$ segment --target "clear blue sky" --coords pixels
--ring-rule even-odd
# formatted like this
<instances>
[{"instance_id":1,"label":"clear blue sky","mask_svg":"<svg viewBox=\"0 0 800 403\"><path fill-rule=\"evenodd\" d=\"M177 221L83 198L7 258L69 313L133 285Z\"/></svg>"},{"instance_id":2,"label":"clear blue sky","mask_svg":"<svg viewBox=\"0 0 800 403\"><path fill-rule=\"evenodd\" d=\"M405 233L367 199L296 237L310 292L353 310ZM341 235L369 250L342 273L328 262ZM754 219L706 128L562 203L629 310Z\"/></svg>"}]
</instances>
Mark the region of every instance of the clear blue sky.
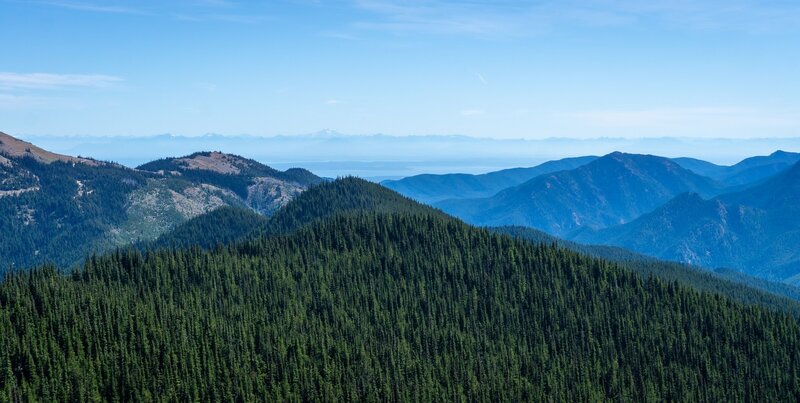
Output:
<instances>
[{"instance_id":1,"label":"clear blue sky","mask_svg":"<svg viewBox=\"0 0 800 403\"><path fill-rule=\"evenodd\" d=\"M125 1L103 0L0 0L0 130L13 134L151 135L166 132L191 135L207 133L270 135L307 133L327 128L350 134L458 134L502 138L631 136L777 137L800 136L800 1L708 1L503 1L243 1L227 0Z\"/></svg>"}]
</instances>

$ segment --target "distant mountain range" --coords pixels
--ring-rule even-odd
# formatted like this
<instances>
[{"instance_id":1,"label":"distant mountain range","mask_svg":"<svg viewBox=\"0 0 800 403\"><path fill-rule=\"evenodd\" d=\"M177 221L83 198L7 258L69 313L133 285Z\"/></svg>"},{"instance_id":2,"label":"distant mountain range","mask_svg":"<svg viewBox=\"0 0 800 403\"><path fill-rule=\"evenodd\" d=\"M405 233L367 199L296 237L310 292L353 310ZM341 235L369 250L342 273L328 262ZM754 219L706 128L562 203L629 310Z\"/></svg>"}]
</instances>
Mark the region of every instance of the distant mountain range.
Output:
<instances>
[{"instance_id":1,"label":"distant mountain range","mask_svg":"<svg viewBox=\"0 0 800 403\"><path fill-rule=\"evenodd\" d=\"M4 401L504 401L793 401L797 395L800 303L701 273L669 282L629 266L576 253L555 245L528 241L520 234L504 235L471 226L378 185L351 177L309 187L268 219L255 218L253 210L228 207L194 218L183 247L141 251L129 247L87 259L86 264L66 276L47 266L6 275L0 283L0 395ZM214 173L240 164L214 161ZM179 164L193 166L211 162L192 158ZM252 233L252 221L264 224L264 233ZM215 246L216 239L233 243Z\"/></svg>"},{"instance_id":2,"label":"distant mountain range","mask_svg":"<svg viewBox=\"0 0 800 403\"><path fill-rule=\"evenodd\" d=\"M657 207L679 194L689 191L711 196L719 193L724 187L708 178L696 174L665 158L647 155L627 154L616 152L597 159L576 169L556 172L539 176L520 185L509 188L489 198L449 200L434 204L444 211L478 225L521 225L534 227L558 236L564 236L581 227L602 228L628 222Z\"/></svg>"},{"instance_id":3,"label":"distant mountain range","mask_svg":"<svg viewBox=\"0 0 800 403\"><path fill-rule=\"evenodd\" d=\"M797 190L799 153L777 151L767 156L750 157L730 166L723 166L692 158L669 159L650 155L636 155L616 152L599 158L591 157L555 161L532 168L500 171L482 175L421 175L382 183L412 198L427 202L471 223L484 226L515 225L540 229L550 234L580 242L618 246L659 258L712 268L725 267L772 280L800 283L800 236L800 194ZM509 173L524 173L534 177L518 184L508 179ZM513 179L524 180L524 174Z\"/></svg>"},{"instance_id":4,"label":"distant mountain range","mask_svg":"<svg viewBox=\"0 0 800 403\"><path fill-rule=\"evenodd\" d=\"M222 206L240 206L268 215L287 203L305 189L324 180L303 169L276 170L252 160L217 152L196 153L182 158L171 158L152 162L133 169L111 163L53 153L0 132L0 231L7 240L0 245L0 273L11 266L25 267L46 262L67 266L79 261L89 253L102 251L139 240L154 239L166 231L191 218Z\"/></svg>"},{"instance_id":5,"label":"distant mountain range","mask_svg":"<svg viewBox=\"0 0 800 403\"><path fill-rule=\"evenodd\" d=\"M774 175L788 168L800 160L800 153L787 152L779 150L767 156L760 156L748 158L732 166L721 166L701 160L690 158L677 158L673 159L678 164L701 175L709 177L731 186L749 185Z\"/></svg>"},{"instance_id":6,"label":"distant mountain range","mask_svg":"<svg viewBox=\"0 0 800 403\"><path fill-rule=\"evenodd\" d=\"M540 175L565 170L575 169L595 160L596 156L585 156L549 161L530 168L512 168L481 174L454 173L450 174L420 174L399 179L383 180L381 184L416 200L430 204L452 199L486 198L506 189L523 183ZM731 166L724 166L693 158L682 157L672 158L673 162L699 175L711 178L730 187L752 184L775 174L787 168L794 163L800 161L800 153L777 151L768 156L751 157Z\"/></svg>"},{"instance_id":7,"label":"distant mountain range","mask_svg":"<svg viewBox=\"0 0 800 403\"><path fill-rule=\"evenodd\" d=\"M585 157L569 158L548 162L529 168L512 168L478 175L464 174L445 174L441 175L427 174L418 175L397 180L387 180L380 183L385 186L407 196L425 203L435 203L446 199L461 198L478 198L491 196L502 190L525 182L540 175L563 170L570 170L584 165L596 159L593 155Z\"/></svg>"},{"instance_id":8,"label":"distant mountain range","mask_svg":"<svg viewBox=\"0 0 800 403\"><path fill-rule=\"evenodd\" d=\"M163 234L156 242L143 244L143 250L167 246L199 246L207 248L237 242L248 239L286 234L308 225L337 216L355 216L363 214L420 214L436 216L443 220L456 221L443 213L428 206L417 203L390 190L357 178L345 178L314 187L305 192L268 218L258 215L248 209L232 207L224 207L194 218ZM597 245L585 245L559 239L538 230L526 227L492 227L489 231L509 235L539 244L556 245L583 254L614 262L646 277L652 276L668 281L676 281L700 290L727 295L748 304L754 303L771 306L781 306L786 303L774 294L800 301L800 289L789 285L778 284L727 271L709 272L682 264L661 261L617 247ZM753 292L755 288L762 292Z\"/></svg>"},{"instance_id":9,"label":"distant mountain range","mask_svg":"<svg viewBox=\"0 0 800 403\"><path fill-rule=\"evenodd\" d=\"M299 164L321 176L334 178L339 176L352 175L367 178L398 179L414 175L430 173L438 174L459 173L477 174L515 167L528 167L548 161L583 155L602 155L617 151L628 153L652 153L657 149L659 155L670 157L692 157L723 164L729 164L750 156L768 154L777 149L800 150L800 138L724 139L716 138L556 138L518 139L479 138L455 135L392 135L376 134L354 135L325 130L318 133L274 136L210 134L199 136L168 134L149 136L64 136L28 135L23 138L46 149L68 155L88 155L98 159L114 161L130 167L134 167L167 156L187 155L200 150L218 150L231 154L244 155L278 169L287 169Z\"/></svg>"},{"instance_id":10,"label":"distant mountain range","mask_svg":"<svg viewBox=\"0 0 800 403\"><path fill-rule=\"evenodd\" d=\"M576 241L616 245L660 258L681 261L708 267L731 267L762 277L794 283L800 283L800 166L799 162L765 182L744 190L727 194L708 200L692 193L680 195L654 211L626 224L596 231L585 231L574 236Z\"/></svg>"},{"instance_id":11,"label":"distant mountain range","mask_svg":"<svg viewBox=\"0 0 800 403\"><path fill-rule=\"evenodd\" d=\"M0 134L0 262L13 270L0 276L0 401L796 401L800 368L800 292L795 287L756 280L735 272L704 272L682 264L666 263L611 246L587 246L557 239L529 227L478 228L385 187L352 176L326 181L303 169L281 171L236 155L208 151L153 161L135 168L54 153ZM554 214L580 208L582 222L606 225L666 199L689 224L714 220L713 211L735 209L747 228L781 235L763 240L777 245L779 239L788 250L764 249L790 261L795 254L800 163L751 187L707 199L730 187L656 156L613 153L576 167L543 174L500 192L508 201L550 200L534 206ZM683 222L665 220L643 228L659 226L665 237ZM766 246L750 240L763 235L757 231L737 248ZM572 234L605 231L582 226ZM544 223L567 226L552 216Z\"/></svg>"},{"instance_id":12,"label":"distant mountain range","mask_svg":"<svg viewBox=\"0 0 800 403\"><path fill-rule=\"evenodd\" d=\"M618 246L651 256L712 268L725 267L770 279L799 283L798 218L797 164L800 154L779 150L767 156L749 158L728 167L690 158L670 158L616 152L600 157L587 156L552 161L529 168L516 168L481 174L421 175L383 183L405 196L431 204L470 223L487 226L522 225L579 242ZM251 159L220 152L196 152L183 157L155 160L132 169L113 163L52 152L5 134L0 134L0 233L12 235L0 247L2 270L51 262L63 267L79 262L84 256L134 242L156 242L160 245L181 244L195 233L219 226L263 228L263 217L272 215L305 190L325 180L304 169L277 170ZM250 218L223 209L215 212L217 225L191 219L222 207L250 210ZM323 142L344 140L337 133L322 133L312 137ZM314 208L325 210L332 208L321 203ZM194 244L211 245L194 239ZM238 235L232 232L224 241Z\"/></svg>"}]
</instances>

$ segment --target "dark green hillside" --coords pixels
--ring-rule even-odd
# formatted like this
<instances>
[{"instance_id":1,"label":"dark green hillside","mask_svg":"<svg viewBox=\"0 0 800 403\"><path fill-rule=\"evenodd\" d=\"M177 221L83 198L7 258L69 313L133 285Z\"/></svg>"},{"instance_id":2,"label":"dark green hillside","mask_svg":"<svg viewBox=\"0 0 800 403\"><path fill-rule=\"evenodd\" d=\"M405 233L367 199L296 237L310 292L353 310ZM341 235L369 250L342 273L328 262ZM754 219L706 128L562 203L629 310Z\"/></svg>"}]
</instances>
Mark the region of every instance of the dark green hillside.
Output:
<instances>
[{"instance_id":1,"label":"dark green hillside","mask_svg":"<svg viewBox=\"0 0 800 403\"><path fill-rule=\"evenodd\" d=\"M312 187L276 213L272 218L269 227L270 233L280 233L290 231L316 220L339 214L348 214L368 212L377 213L425 213L436 214L443 218L449 217L437 210L419 203L377 184L355 177L346 177Z\"/></svg>"},{"instance_id":2,"label":"dark green hillside","mask_svg":"<svg viewBox=\"0 0 800 403\"><path fill-rule=\"evenodd\" d=\"M257 400L482 401L612 400L655 401L796 401L800 396L800 328L794 318L656 280L645 281L634 273L560 249L515 240L430 214L363 214L335 217L306 226L291 235L259 239L229 249L168 251L145 255L127 251L91 259L84 269L67 278L48 268L11 275L0 286L0 391L7 400L60 401L124 400L233 401Z\"/></svg>"},{"instance_id":3,"label":"dark green hillside","mask_svg":"<svg viewBox=\"0 0 800 403\"><path fill-rule=\"evenodd\" d=\"M229 243L240 239L247 235L264 229L270 220L266 217L249 209L225 206L191 219L177 226L154 241L145 245L150 248L198 246L202 248L207 248Z\"/></svg>"},{"instance_id":4,"label":"dark green hillside","mask_svg":"<svg viewBox=\"0 0 800 403\"><path fill-rule=\"evenodd\" d=\"M703 291L712 292L728 296L738 301L748 304L758 304L789 312L800 318L800 288L785 284L772 282L727 269L707 270L675 262L670 262L643 255L618 247L602 245L588 245L560 239L533 228L508 226L488 228L493 232L504 234L538 243L557 245L575 252L614 262L621 266L634 271L646 277L654 276L664 281L676 281Z\"/></svg>"},{"instance_id":5,"label":"dark green hillside","mask_svg":"<svg viewBox=\"0 0 800 403\"><path fill-rule=\"evenodd\" d=\"M269 218L257 214L248 209L236 208L221 208L194 218L164 234L155 242L140 244L141 247L151 249L170 246L185 247L194 245L206 248L258 235L266 236L287 233L318 220L332 216L365 213L388 213L397 212L437 214L443 218L449 217L432 208L425 206L374 183L355 177L347 177L313 186L301 194L293 201Z\"/></svg>"},{"instance_id":6,"label":"dark green hillside","mask_svg":"<svg viewBox=\"0 0 800 403\"><path fill-rule=\"evenodd\" d=\"M312 187L275 215L271 221L244 209L222 208L195 218L164 235L154 244L145 244L144 247L198 245L207 248L259 234L265 235L286 233L318 220L335 215L349 215L361 213L387 213L398 211L421 214L438 214L442 217L449 219L438 211L405 198L383 187L361 179L349 177ZM667 281L677 281L703 291L715 292L748 304L759 304L790 312L800 317L800 303L786 299L800 300L800 290L791 286L777 284L743 275L718 274L677 263L671 263L640 255L618 247L597 245L585 245L559 239L535 229L522 227L496 227L489 230L540 243L553 244L587 255L616 262L647 277L654 276Z\"/></svg>"},{"instance_id":7,"label":"dark green hillside","mask_svg":"<svg viewBox=\"0 0 800 403\"><path fill-rule=\"evenodd\" d=\"M42 163L30 157L13 159L13 167L0 165L0 176L14 180L13 189L31 189L15 195L0 196L0 233L3 237L0 247L0 274L10 267L28 267L46 262L53 262L62 266L67 266L77 262L95 248L102 249L106 241L104 235L112 228L120 226L126 219L125 207L130 193L146 185L146 175L110 164L91 165L83 163L61 162Z\"/></svg>"}]
</instances>

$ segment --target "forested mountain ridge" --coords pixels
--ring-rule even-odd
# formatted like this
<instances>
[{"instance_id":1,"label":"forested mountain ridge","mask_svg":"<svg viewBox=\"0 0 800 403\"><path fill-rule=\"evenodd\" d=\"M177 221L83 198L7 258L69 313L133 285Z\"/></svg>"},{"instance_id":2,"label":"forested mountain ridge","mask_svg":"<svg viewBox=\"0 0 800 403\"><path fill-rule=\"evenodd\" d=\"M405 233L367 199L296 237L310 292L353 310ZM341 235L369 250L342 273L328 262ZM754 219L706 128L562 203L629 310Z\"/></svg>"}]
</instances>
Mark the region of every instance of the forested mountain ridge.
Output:
<instances>
[{"instance_id":1,"label":"forested mountain ridge","mask_svg":"<svg viewBox=\"0 0 800 403\"><path fill-rule=\"evenodd\" d=\"M384 187L356 177L344 177L331 182L312 187L275 214L270 220L269 229L270 234L286 233L318 220L337 215L349 215L363 213L405 213L434 215L446 220L453 219L439 210L410 199Z\"/></svg>"},{"instance_id":2,"label":"forested mountain ridge","mask_svg":"<svg viewBox=\"0 0 800 403\"><path fill-rule=\"evenodd\" d=\"M0 274L10 267L28 267L50 261L64 268L78 262L89 253L108 249L140 240L150 240L188 219L223 206L249 208L269 215L309 186L323 180L304 170L294 169L281 172L251 160L219 153L198 153L180 161L196 166L176 166L170 172L155 172L144 169L136 170L110 163L52 153L2 133L0 148L0 231L7 240L0 245ZM211 163L218 159L225 163L217 166ZM219 166L226 167L230 171L220 173ZM165 161L151 164L165 166ZM209 161L203 161L201 156L207 156Z\"/></svg>"},{"instance_id":3,"label":"forested mountain ridge","mask_svg":"<svg viewBox=\"0 0 800 403\"><path fill-rule=\"evenodd\" d=\"M185 247L195 245L203 247L213 246L260 235L268 236L288 233L316 221L336 215L348 215L366 213L413 213L438 215L444 219L452 219L443 213L374 183L354 177L346 177L312 186L269 218L263 217L255 217L249 210L240 208L221 208L194 218L165 233L154 243L146 243L141 246L152 248L163 246L172 246Z\"/></svg>"},{"instance_id":4,"label":"forested mountain ridge","mask_svg":"<svg viewBox=\"0 0 800 403\"><path fill-rule=\"evenodd\" d=\"M800 242L800 162L761 184L742 191L721 195L708 201L695 194L681 195L658 209L627 224L598 231L586 231L576 235L575 240L621 246L639 252L665 259L686 262L708 267L727 267L769 279L795 282L794 276L800 273L800 251L797 247Z\"/></svg>"},{"instance_id":5,"label":"forested mountain ridge","mask_svg":"<svg viewBox=\"0 0 800 403\"><path fill-rule=\"evenodd\" d=\"M537 176L557 171L573 169L589 163L598 157L586 156L549 161L531 168L513 168L477 175L453 173L440 175L426 174L418 175L396 180L384 180L381 184L406 196L424 203L434 203L448 199L489 197L504 189L518 185Z\"/></svg>"},{"instance_id":6,"label":"forested mountain ridge","mask_svg":"<svg viewBox=\"0 0 800 403\"><path fill-rule=\"evenodd\" d=\"M317 209L291 208L292 201L285 210L297 212L282 235L254 238L225 248L165 250L144 254L131 250L90 258L82 269L67 277L47 268L11 274L0 285L0 392L10 400L136 401L149 400L212 401L291 400L446 401L590 401L614 399L641 401L756 400L795 401L800 395L800 326L795 318L757 306L747 307L721 296L697 292L676 283L644 278L630 271L556 247L519 240L475 228L428 209L401 213L358 210L319 217ZM305 202L355 206L350 194L325 184Z\"/></svg>"},{"instance_id":7,"label":"forested mountain ridge","mask_svg":"<svg viewBox=\"0 0 800 403\"><path fill-rule=\"evenodd\" d=\"M384 214L400 212L438 216L445 220L454 219L428 206L417 203L381 186L361 179L349 177L312 187L270 218L253 217L253 213L246 209L222 208L197 217L162 235L156 243L141 245L150 248L168 246L186 247L196 245L207 248L259 236L271 236L290 233L300 228L333 216L368 214ZM665 281L677 281L701 291L717 293L747 304L758 304L789 312L800 318L800 291L792 286L776 284L740 275L736 276L715 274L702 269L661 261L611 246L582 245L559 239L534 229L518 227L490 228L493 232L504 233L538 243L553 244L584 254L615 262L646 277L654 276Z\"/></svg>"},{"instance_id":8,"label":"forested mountain ridge","mask_svg":"<svg viewBox=\"0 0 800 403\"><path fill-rule=\"evenodd\" d=\"M194 246L204 248L208 248L228 244L254 234L264 232L269 222L268 218L248 208L225 206L197 216L177 225L173 228L159 236L155 241L139 242L138 246L144 250L174 247L175 248L186 248Z\"/></svg>"},{"instance_id":9,"label":"forested mountain ridge","mask_svg":"<svg viewBox=\"0 0 800 403\"><path fill-rule=\"evenodd\" d=\"M478 199L448 200L434 205L445 211L476 225L520 225L534 227L555 235L565 235L581 227L602 228L630 221L670 200L683 192L692 191L707 195L717 194L723 189L722 185L681 167L670 159L649 155L626 154L617 152L602 157L578 168L539 176L518 186L507 189L490 198Z\"/></svg>"},{"instance_id":10,"label":"forested mountain ridge","mask_svg":"<svg viewBox=\"0 0 800 403\"><path fill-rule=\"evenodd\" d=\"M616 263L623 267L634 271L645 277L653 276L665 281L675 281L702 291L717 293L747 304L756 304L770 307L800 315L800 288L784 283L769 281L727 269L711 270L678 262L662 260L615 246L584 244L558 238L530 227L506 226L504 227L488 227L490 231L508 235L533 242L559 246L575 252ZM794 301L786 301L786 298Z\"/></svg>"}]
</instances>

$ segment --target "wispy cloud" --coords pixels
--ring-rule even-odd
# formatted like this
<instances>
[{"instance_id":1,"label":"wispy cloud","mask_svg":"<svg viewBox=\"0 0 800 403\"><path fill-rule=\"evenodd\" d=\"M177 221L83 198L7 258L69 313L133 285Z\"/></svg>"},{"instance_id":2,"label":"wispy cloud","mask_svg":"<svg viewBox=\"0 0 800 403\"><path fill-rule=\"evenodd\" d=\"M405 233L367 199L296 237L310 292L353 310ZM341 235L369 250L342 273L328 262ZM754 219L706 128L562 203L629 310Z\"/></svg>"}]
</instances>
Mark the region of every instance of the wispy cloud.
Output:
<instances>
[{"instance_id":1,"label":"wispy cloud","mask_svg":"<svg viewBox=\"0 0 800 403\"><path fill-rule=\"evenodd\" d=\"M475 74L476 76L482 84L487 85L488 83L484 76L480 73L476 72Z\"/></svg>"},{"instance_id":2,"label":"wispy cloud","mask_svg":"<svg viewBox=\"0 0 800 403\"><path fill-rule=\"evenodd\" d=\"M38 1L39 4L52 6L81 11L85 11L103 13L126 14L144 14L141 10L127 6L122 6L109 4L80 2L64 1Z\"/></svg>"},{"instance_id":3,"label":"wispy cloud","mask_svg":"<svg viewBox=\"0 0 800 403\"><path fill-rule=\"evenodd\" d=\"M328 105L338 105L343 103L343 101L338 99L331 98L324 101L325 104Z\"/></svg>"},{"instance_id":4,"label":"wispy cloud","mask_svg":"<svg viewBox=\"0 0 800 403\"><path fill-rule=\"evenodd\" d=\"M46 89L70 87L107 87L123 80L119 77L107 75L92 74L88 75L74 74L27 73L0 72L0 88L13 89Z\"/></svg>"},{"instance_id":5,"label":"wispy cloud","mask_svg":"<svg viewBox=\"0 0 800 403\"><path fill-rule=\"evenodd\" d=\"M706 1L680 0L548 0L532 2L501 0L487 3L470 0L355 0L354 5L362 10L370 12L377 18L369 21L360 21L353 24L355 28L384 30L399 33L416 33L463 34L482 36L495 36L539 34L568 26L605 27L639 23L658 24L680 28L710 30L729 30L753 32L796 30L800 27L800 2L767 2L752 0L710 0Z\"/></svg>"},{"instance_id":6,"label":"wispy cloud","mask_svg":"<svg viewBox=\"0 0 800 403\"><path fill-rule=\"evenodd\" d=\"M29 96L23 96L12 94L6 94L0 93L0 109L11 109L22 108L41 105L44 102L41 98Z\"/></svg>"},{"instance_id":7,"label":"wispy cloud","mask_svg":"<svg viewBox=\"0 0 800 403\"><path fill-rule=\"evenodd\" d=\"M35 4L88 12L122 14L133 14L152 17L169 18L182 21L209 22L225 22L249 24L261 23L271 18L262 12L264 4L243 2L228 0L184 0L179 2L167 1L142 1L132 2L112 1L108 0L104 1L41 0L36 0Z\"/></svg>"},{"instance_id":8,"label":"wispy cloud","mask_svg":"<svg viewBox=\"0 0 800 403\"><path fill-rule=\"evenodd\" d=\"M318 34L323 37L344 40L356 40L361 39L355 35L347 33L334 31L323 31Z\"/></svg>"},{"instance_id":9,"label":"wispy cloud","mask_svg":"<svg viewBox=\"0 0 800 403\"><path fill-rule=\"evenodd\" d=\"M110 87L123 80L119 77L107 75L92 74L88 75L74 74L28 73L0 72L0 109L14 109L54 107L61 108L65 107L72 108L80 105L79 99L66 98L58 96L59 90L72 89L94 89Z\"/></svg>"},{"instance_id":10,"label":"wispy cloud","mask_svg":"<svg viewBox=\"0 0 800 403\"><path fill-rule=\"evenodd\" d=\"M71 109L78 109L84 106L80 100L58 97L29 94L0 93L0 110L44 109L62 109L66 108Z\"/></svg>"},{"instance_id":11,"label":"wispy cloud","mask_svg":"<svg viewBox=\"0 0 800 403\"><path fill-rule=\"evenodd\" d=\"M485 5L470 1L413 1L377 0L359 0L355 2L358 7L375 14L380 18L373 21L361 21L354 24L355 27L365 29L375 29L399 32L418 32L448 34L459 34L490 35L504 33L511 33L516 27L516 23L512 23L508 17L514 15L514 11L520 11L520 7L508 2L495 2Z\"/></svg>"},{"instance_id":12,"label":"wispy cloud","mask_svg":"<svg viewBox=\"0 0 800 403\"><path fill-rule=\"evenodd\" d=\"M201 13L199 14L175 14L174 17L179 20L185 21L204 22L214 21L219 22L224 22L248 24L255 24L264 22L270 19L270 17L265 15L232 14L219 14L213 13L205 14Z\"/></svg>"},{"instance_id":13,"label":"wispy cloud","mask_svg":"<svg viewBox=\"0 0 800 403\"><path fill-rule=\"evenodd\" d=\"M227 0L195 0L196 4L203 5L219 7L231 7L237 5L237 3L233 1Z\"/></svg>"},{"instance_id":14,"label":"wispy cloud","mask_svg":"<svg viewBox=\"0 0 800 403\"><path fill-rule=\"evenodd\" d=\"M472 117L481 116L485 115L485 110L479 109L466 109L460 111L460 114L465 117Z\"/></svg>"}]
</instances>

